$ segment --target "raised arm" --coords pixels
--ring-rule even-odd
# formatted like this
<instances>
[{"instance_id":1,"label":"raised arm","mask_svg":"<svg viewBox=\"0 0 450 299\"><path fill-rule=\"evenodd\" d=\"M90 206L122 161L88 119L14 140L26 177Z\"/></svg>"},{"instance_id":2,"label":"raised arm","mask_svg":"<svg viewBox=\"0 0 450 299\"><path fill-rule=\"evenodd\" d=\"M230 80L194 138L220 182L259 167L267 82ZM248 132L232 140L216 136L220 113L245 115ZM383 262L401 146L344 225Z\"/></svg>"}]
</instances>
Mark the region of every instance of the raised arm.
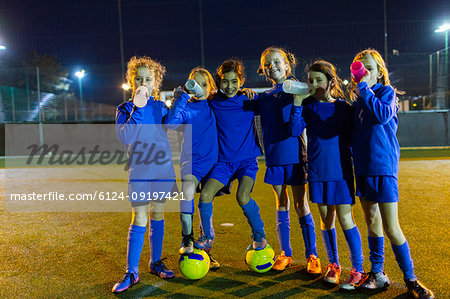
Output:
<instances>
[{"instance_id":1,"label":"raised arm","mask_svg":"<svg viewBox=\"0 0 450 299\"><path fill-rule=\"evenodd\" d=\"M379 97L376 96L372 89L369 88L366 82L361 82L357 84L357 92L363 104L371 113L371 114L378 123L383 125L389 122L396 113L397 111L396 101L396 97L394 89L390 86L385 87Z\"/></svg>"},{"instance_id":2,"label":"raised arm","mask_svg":"<svg viewBox=\"0 0 450 299\"><path fill-rule=\"evenodd\" d=\"M306 127L306 124L304 119L302 115L303 111L303 106L297 106L293 105L291 109L290 119L288 124L289 128L290 135L293 137L297 137L301 135Z\"/></svg>"},{"instance_id":3,"label":"raised arm","mask_svg":"<svg viewBox=\"0 0 450 299\"><path fill-rule=\"evenodd\" d=\"M315 93L315 89L312 89L308 94L304 95L294 95L293 100L293 105L291 111L289 123L289 130L292 137L297 137L301 135L306 127L306 123L302 115L303 111L303 107L302 105L305 99L306 99Z\"/></svg>"},{"instance_id":4,"label":"raised arm","mask_svg":"<svg viewBox=\"0 0 450 299\"><path fill-rule=\"evenodd\" d=\"M186 123L187 121L187 117L186 106L189 99L189 95L184 92L182 92L180 96L175 100L173 107L169 110L168 115L165 119L164 123L167 128L171 129L175 129L179 127L181 125Z\"/></svg>"},{"instance_id":5,"label":"raised arm","mask_svg":"<svg viewBox=\"0 0 450 299\"><path fill-rule=\"evenodd\" d=\"M130 144L136 141L139 133L143 125L144 115L143 108L140 108L129 102L122 104L118 106L116 113L116 131L118 138L122 143L126 144Z\"/></svg>"}]
</instances>

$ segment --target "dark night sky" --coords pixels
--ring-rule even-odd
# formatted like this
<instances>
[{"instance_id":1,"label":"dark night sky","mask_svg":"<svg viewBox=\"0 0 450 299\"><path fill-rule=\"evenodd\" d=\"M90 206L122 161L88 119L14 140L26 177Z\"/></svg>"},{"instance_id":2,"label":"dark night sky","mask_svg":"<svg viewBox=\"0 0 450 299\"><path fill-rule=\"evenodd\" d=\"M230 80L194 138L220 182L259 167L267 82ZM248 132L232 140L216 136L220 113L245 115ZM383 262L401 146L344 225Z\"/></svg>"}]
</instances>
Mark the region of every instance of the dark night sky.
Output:
<instances>
[{"instance_id":1,"label":"dark night sky","mask_svg":"<svg viewBox=\"0 0 450 299\"><path fill-rule=\"evenodd\" d=\"M283 46L295 53L301 62L317 58L345 57L350 62L356 52L370 46L384 52L383 27L383 0L369 1L250 1L202 0L206 66L213 71L221 61L233 56L242 58L247 65L247 73L253 79L264 81L255 75L256 61L264 48L271 45ZM30 50L35 50L39 53L54 55L60 63L73 72L77 66L85 66L90 83L85 82L87 97L93 99L100 85L120 94L120 58L118 8L116 0L96 0L25 1L0 0L0 41L8 46L7 53L2 53L3 59L18 60ZM175 0L150 1L138 0L122 0L124 51L125 61L134 55L147 55L160 61L167 66L168 72L164 87L182 83L191 68L200 64L199 1ZM444 47L444 34L435 34L434 30L450 17L450 2L442 0L423 0L399 1L387 0L388 36L389 53L396 48L402 53L430 53Z\"/></svg>"}]
</instances>

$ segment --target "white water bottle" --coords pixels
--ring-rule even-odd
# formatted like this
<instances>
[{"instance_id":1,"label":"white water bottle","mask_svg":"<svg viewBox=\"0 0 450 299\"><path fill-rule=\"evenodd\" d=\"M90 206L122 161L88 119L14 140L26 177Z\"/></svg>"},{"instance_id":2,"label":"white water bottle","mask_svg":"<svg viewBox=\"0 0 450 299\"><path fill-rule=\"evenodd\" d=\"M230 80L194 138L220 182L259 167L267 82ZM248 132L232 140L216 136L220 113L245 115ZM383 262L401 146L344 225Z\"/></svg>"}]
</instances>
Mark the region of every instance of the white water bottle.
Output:
<instances>
[{"instance_id":1,"label":"white water bottle","mask_svg":"<svg viewBox=\"0 0 450 299\"><path fill-rule=\"evenodd\" d=\"M285 93L287 93L297 95L304 95L308 94L309 90L309 88L307 84L305 83L292 80L287 80L283 83L282 88Z\"/></svg>"},{"instance_id":2,"label":"white water bottle","mask_svg":"<svg viewBox=\"0 0 450 299\"><path fill-rule=\"evenodd\" d=\"M189 91L189 93L193 94L198 98L202 97L203 95L203 90L197 82L193 79L189 79L185 84L185 88Z\"/></svg>"},{"instance_id":3,"label":"white water bottle","mask_svg":"<svg viewBox=\"0 0 450 299\"><path fill-rule=\"evenodd\" d=\"M135 95L133 101L136 106L140 108L145 107L149 98L150 92L146 86L141 86L136 90Z\"/></svg>"}]
</instances>

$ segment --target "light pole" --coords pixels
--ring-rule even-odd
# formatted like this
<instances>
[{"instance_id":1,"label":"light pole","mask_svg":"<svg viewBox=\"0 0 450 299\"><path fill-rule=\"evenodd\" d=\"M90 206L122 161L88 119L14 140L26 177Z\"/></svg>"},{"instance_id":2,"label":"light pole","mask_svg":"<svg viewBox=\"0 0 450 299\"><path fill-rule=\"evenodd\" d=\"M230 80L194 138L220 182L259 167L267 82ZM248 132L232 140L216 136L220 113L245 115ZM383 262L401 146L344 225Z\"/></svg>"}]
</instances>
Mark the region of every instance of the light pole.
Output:
<instances>
[{"instance_id":1,"label":"light pole","mask_svg":"<svg viewBox=\"0 0 450 299\"><path fill-rule=\"evenodd\" d=\"M445 84L444 82L445 90L445 94L444 98L445 98L448 92L448 32L450 28L450 24L446 23L435 30L435 33L439 33L444 32L445 34L445 73L444 71L445 77ZM446 108L442 106L444 106L444 103L443 102L441 107L438 108Z\"/></svg>"},{"instance_id":2,"label":"light pole","mask_svg":"<svg viewBox=\"0 0 450 299\"><path fill-rule=\"evenodd\" d=\"M79 83L79 87L80 105L80 117L83 121L85 118L85 112L83 109L83 103L82 86L82 80L85 75L85 71L83 68L81 71L77 71L75 74L78 78Z\"/></svg>"}]
</instances>

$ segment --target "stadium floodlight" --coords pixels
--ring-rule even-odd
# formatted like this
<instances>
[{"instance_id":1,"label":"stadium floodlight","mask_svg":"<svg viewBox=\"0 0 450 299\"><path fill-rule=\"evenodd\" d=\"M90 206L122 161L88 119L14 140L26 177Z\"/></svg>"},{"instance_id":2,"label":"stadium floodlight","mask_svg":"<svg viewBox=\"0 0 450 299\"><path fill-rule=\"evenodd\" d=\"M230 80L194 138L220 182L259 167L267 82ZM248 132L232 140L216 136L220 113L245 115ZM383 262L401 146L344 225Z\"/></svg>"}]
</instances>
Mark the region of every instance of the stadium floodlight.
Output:
<instances>
[{"instance_id":1,"label":"stadium floodlight","mask_svg":"<svg viewBox=\"0 0 450 299\"><path fill-rule=\"evenodd\" d=\"M448 92L448 32L450 28L450 23L445 23L437 29L436 28L435 33L439 33L444 32L445 34L445 74L445 91ZM441 108L443 107L438 107Z\"/></svg>"},{"instance_id":2,"label":"stadium floodlight","mask_svg":"<svg viewBox=\"0 0 450 299\"><path fill-rule=\"evenodd\" d=\"M126 91L130 89L130 87L127 83L123 83L122 85L122 89Z\"/></svg>"},{"instance_id":3,"label":"stadium floodlight","mask_svg":"<svg viewBox=\"0 0 450 299\"><path fill-rule=\"evenodd\" d=\"M80 104L80 116L83 121L85 117L84 112L85 112L83 108L83 102L82 85L82 80L85 75L85 71L83 68L81 71L77 71L75 74L76 77L78 77L79 86Z\"/></svg>"},{"instance_id":4,"label":"stadium floodlight","mask_svg":"<svg viewBox=\"0 0 450 299\"><path fill-rule=\"evenodd\" d=\"M85 75L85 71L83 68L81 71L78 71L74 74L80 79L82 79Z\"/></svg>"},{"instance_id":5,"label":"stadium floodlight","mask_svg":"<svg viewBox=\"0 0 450 299\"><path fill-rule=\"evenodd\" d=\"M444 24L434 31L437 33L444 32L445 32L449 30L450 28L450 24L446 23Z\"/></svg>"},{"instance_id":6,"label":"stadium floodlight","mask_svg":"<svg viewBox=\"0 0 450 299\"><path fill-rule=\"evenodd\" d=\"M0 45L0 50L6 50L6 46L2 45Z\"/></svg>"}]
</instances>

